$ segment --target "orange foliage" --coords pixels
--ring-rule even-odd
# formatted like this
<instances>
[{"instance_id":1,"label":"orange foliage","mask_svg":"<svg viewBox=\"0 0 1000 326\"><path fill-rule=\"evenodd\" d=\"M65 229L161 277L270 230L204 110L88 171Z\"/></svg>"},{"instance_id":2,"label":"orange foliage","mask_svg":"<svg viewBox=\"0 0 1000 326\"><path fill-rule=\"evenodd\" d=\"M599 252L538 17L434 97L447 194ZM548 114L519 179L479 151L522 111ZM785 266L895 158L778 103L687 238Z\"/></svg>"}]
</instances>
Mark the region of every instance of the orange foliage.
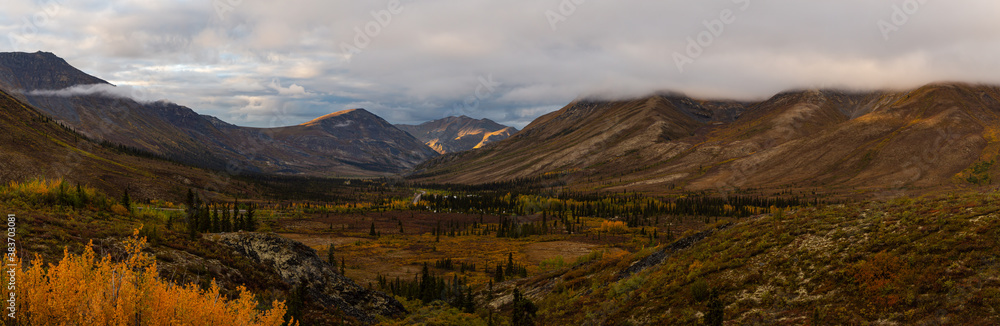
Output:
<instances>
[{"instance_id":1,"label":"orange foliage","mask_svg":"<svg viewBox=\"0 0 1000 326\"><path fill-rule=\"evenodd\" d=\"M117 215L126 216L130 215L130 214L129 210L122 205L120 204L116 204L111 207L111 211Z\"/></svg>"},{"instance_id":2,"label":"orange foliage","mask_svg":"<svg viewBox=\"0 0 1000 326\"><path fill-rule=\"evenodd\" d=\"M18 193L30 195L43 195L48 193L59 187L59 185L64 183L62 179L47 180L43 179L34 179L26 182L20 182L10 181L3 191L5 193Z\"/></svg>"},{"instance_id":3,"label":"orange foliage","mask_svg":"<svg viewBox=\"0 0 1000 326\"><path fill-rule=\"evenodd\" d=\"M231 300L221 297L218 286L213 282L210 289L202 290L193 284L179 286L157 278L155 259L141 252L147 240L139 237L136 229L133 236L124 241L129 257L123 262L113 262L107 257L97 260L90 242L82 255L72 255L65 251L63 259L57 264L43 268L41 259L36 258L25 271L21 265L15 292L17 300L16 318L19 324L40 325L235 325L282 325L286 309L283 302L274 301L270 310L258 311L255 297L243 287L238 288L239 298ZM4 322L12 322L4 313Z\"/></svg>"},{"instance_id":4,"label":"orange foliage","mask_svg":"<svg viewBox=\"0 0 1000 326\"><path fill-rule=\"evenodd\" d=\"M857 263L854 267L854 278L859 288L861 297L865 299L870 308L877 312L883 312L890 309L900 302L901 298L900 294L904 276L907 270L901 259L883 251L873 255L870 259Z\"/></svg>"},{"instance_id":5,"label":"orange foliage","mask_svg":"<svg viewBox=\"0 0 1000 326\"><path fill-rule=\"evenodd\" d=\"M600 228L600 232L617 233L624 233L628 231L628 228L626 223L622 221L603 221Z\"/></svg>"}]
</instances>

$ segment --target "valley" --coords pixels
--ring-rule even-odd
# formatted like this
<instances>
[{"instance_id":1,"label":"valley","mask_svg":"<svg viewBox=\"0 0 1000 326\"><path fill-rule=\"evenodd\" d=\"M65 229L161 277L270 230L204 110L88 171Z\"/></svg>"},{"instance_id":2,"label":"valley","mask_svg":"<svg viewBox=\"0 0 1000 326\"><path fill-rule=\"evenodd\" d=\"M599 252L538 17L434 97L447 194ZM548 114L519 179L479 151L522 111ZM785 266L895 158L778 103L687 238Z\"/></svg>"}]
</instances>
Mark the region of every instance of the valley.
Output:
<instances>
[{"instance_id":1,"label":"valley","mask_svg":"<svg viewBox=\"0 0 1000 326\"><path fill-rule=\"evenodd\" d=\"M59 89L84 85L115 86L77 70L51 53L0 54L0 211L17 216L22 287L20 309L30 321L19 325L124 321L119 309L150 324L207 324L300 325L606 325L995 324L1000 316L997 286L998 192L992 181L998 177L1000 89L989 85L939 83L902 91L791 90L760 101L700 100L667 91L631 99L580 99L536 119L521 130L484 119L450 117L416 125L395 125L365 109L339 110L299 124L258 128L237 126L166 101L148 103L102 94L55 95ZM183 297L203 304L181 311L175 299ZM119 284L127 284L136 296L119 300ZM66 313L82 307L101 307L86 315ZM161 314L150 311L153 305L176 307Z\"/></svg>"}]
</instances>

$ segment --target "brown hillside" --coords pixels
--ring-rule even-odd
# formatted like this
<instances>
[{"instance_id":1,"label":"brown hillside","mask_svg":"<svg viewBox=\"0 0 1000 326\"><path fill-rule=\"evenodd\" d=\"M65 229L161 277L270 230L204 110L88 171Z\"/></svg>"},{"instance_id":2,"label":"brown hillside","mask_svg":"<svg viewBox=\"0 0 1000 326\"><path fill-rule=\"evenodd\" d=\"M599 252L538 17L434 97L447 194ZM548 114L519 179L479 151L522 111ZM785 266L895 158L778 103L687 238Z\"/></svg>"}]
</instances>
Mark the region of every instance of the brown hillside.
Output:
<instances>
[{"instance_id":1,"label":"brown hillside","mask_svg":"<svg viewBox=\"0 0 1000 326\"><path fill-rule=\"evenodd\" d=\"M676 189L697 190L728 190L753 187L895 187L925 187L974 183L981 184L994 174L991 162L998 154L997 114L1000 110L1000 92L997 87L960 84L934 84L906 92L850 92L827 90L796 91L779 94L765 101L753 103L699 101L680 96L657 96L625 101L579 101L537 119L516 136L483 149L434 159L417 169L413 177L420 181L478 183L559 172L570 185L587 190L639 190L657 192Z\"/></svg>"}]
</instances>

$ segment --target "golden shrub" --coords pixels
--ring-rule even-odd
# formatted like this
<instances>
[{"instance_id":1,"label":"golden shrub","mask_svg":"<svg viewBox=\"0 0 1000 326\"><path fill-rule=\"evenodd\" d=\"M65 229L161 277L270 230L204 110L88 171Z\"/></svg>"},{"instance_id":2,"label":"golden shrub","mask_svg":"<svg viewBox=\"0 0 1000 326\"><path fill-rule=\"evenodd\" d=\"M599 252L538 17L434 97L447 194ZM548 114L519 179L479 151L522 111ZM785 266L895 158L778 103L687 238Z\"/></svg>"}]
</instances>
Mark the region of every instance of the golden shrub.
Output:
<instances>
[{"instance_id":1,"label":"golden shrub","mask_svg":"<svg viewBox=\"0 0 1000 326\"><path fill-rule=\"evenodd\" d=\"M129 257L123 262L113 262L107 257L97 260L90 242L81 255L74 255L64 251L64 258L58 263L44 268L41 259L37 258L26 269L18 263L20 272L17 277L16 298L16 322L4 314L4 322L32 325L274 325L282 325L286 309L283 302L274 301L270 310L261 311L256 309L257 301L243 286L238 288L239 298L232 300L221 297L218 286L213 282L210 289L204 290L193 284L179 286L162 280L157 276L155 259L141 252L147 239L138 237L139 229L124 242Z\"/></svg>"},{"instance_id":2,"label":"golden shrub","mask_svg":"<svg viewBox=\"0 0 1000 326\"><path fill-rule=\"evenodd\" d=\"M114 214L119 215L125 216L130 215L130 211L122 205L120 204L114 204L111 208L111 210Z\"/></svg>"},{"instance_id":3,"label":"golden shrub","mask_svg":"<svg viewBox=\"0 0 1000 326\"><path fill-rule=\"evenodd\" d=\"M622 221L603 221L600 228L600 232L613 233L624 233L628 232L628 227L626 223Z\"/></svg>"}]
</instances>

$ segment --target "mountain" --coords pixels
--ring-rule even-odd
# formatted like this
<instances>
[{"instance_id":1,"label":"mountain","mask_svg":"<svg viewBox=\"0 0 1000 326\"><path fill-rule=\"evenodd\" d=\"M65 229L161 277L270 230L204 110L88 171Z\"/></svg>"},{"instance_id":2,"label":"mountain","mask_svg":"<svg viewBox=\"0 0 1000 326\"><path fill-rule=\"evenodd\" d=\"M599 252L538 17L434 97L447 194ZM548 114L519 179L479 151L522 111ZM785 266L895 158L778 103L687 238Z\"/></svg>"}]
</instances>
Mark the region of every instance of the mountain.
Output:
<instances>
[{"instance_id":1,"label":"mountain","mask_svg":"<svg viewBox=\"0 0 1000 326\"><path fill-rule=\"evenodd\" d=\"M744 110L745 104L737 102L698 102L678 95L666 94L639 99L615 101L578 100L557 111L539 117L517 134L505 140L476 151L446 155L427 162L417 169L415 176L436 175L430 181L450 180L463 183L489 182L521 177L529 177L551 172L568 171L600 166L605 163L642 152L648 160L677 155L685 148L675 142L688 138L712 123L731 121Z\"/></svg>"},{"instance_id":2,"label":"mountain","mask_svg":"<svg viewBox=\"0 0 1000 326\"><path fill-rule=\"evenodd\" d=\"M479 183L558 174L563 182L585 189L659 191L674 189L697 190L726 190L757 187L781 188L856 187L926 187L967 183L982 184L996 176L992 165L1000 150L997 126L1000 121L1000 89L992 85L934 84L907 91L852 92L833 90L790 91L760 102L702 101L675 94L659 94L639 99L615 101L578 100L559 110L536 119L517 135L477 151L446 155L420 165L411 177L419 181Z\"/></svg>"},{"instance_id":3,"label":"mountain","mask_svg":"<svg viewBox=\"0 0 1000 326\"><path fill-rule=\"evenodd\" d=\"M86 74L51 53L0 53L0 85L17 98L44 112L60 123L89 138L143 150L189 165L234 173L276 173L321 176L374 176L398 173L438 154L406 133L370 114L338 132L321 132L305 126L278 128L250 128L231 125L213 117L201 115L186 107L163 101L144 103L108 93L121 92L106 82Z\"/></svg>"},{"instance_id":4,"label":"mountain","mask_svg":"<svg viewBox=\"0 0 1000 326\"><path fill-rule=\"evenodd\" d=\"M505 139L518 132L516 128L504 126L488 119L474 119L463 115L458 117L448 117L423 123L419 125L395 125L400 129L412 135L432 148L439 153L444 154L465 151L482 147L488 144Z\"/></svg>"},{"instance_id":5,"label":"mountain","mask_svg":"<svg viewBox=\"0 0 1000 326\"><path fill-rule=\"evenodd\" d=\"M65 181L70 185L85 184L116 196L128 188L133 198L155 198L179 200L186 189L194 185L213 185L214 191L231 191L249 189L244 182L228 179L221 183L218 176L206 171L151 157L144 152L133 156L117 147L95 143L55 122L46 115L8 93L0 91L0 163L0 182L6 184L12 181L22 182L34 178Z\"/></svg>"},{"instance_id":6,"label":"mountain","mask_svg":"<svg viewBox=\"0 0 1000 326\"><path fill-rule=\"evenodd\" d=\"M0 87L7 90L23 90L27 91L49 89L64 89L72 86L81 85L110 84L103 80L89 75L72 66L63 59L51 53L45 52L27 53L0 53Z\"/></svg>"},{"instance_id":7,"label":"mountain","mask_svg":"<svg viewBox=\"0 0 1000 326\"><path fill-rule=\"evenodd\" d=\"M352 109L329 114L296 126L263 129L262 133L269 135L276 140L284 142L303 152L316 153L328 157L338 157L339 161L369 171L393 171L401 166L412 167L436 155L434 151L407 133L395 127L383 119L363 109Z\"/></svg>"}]
</instances>

